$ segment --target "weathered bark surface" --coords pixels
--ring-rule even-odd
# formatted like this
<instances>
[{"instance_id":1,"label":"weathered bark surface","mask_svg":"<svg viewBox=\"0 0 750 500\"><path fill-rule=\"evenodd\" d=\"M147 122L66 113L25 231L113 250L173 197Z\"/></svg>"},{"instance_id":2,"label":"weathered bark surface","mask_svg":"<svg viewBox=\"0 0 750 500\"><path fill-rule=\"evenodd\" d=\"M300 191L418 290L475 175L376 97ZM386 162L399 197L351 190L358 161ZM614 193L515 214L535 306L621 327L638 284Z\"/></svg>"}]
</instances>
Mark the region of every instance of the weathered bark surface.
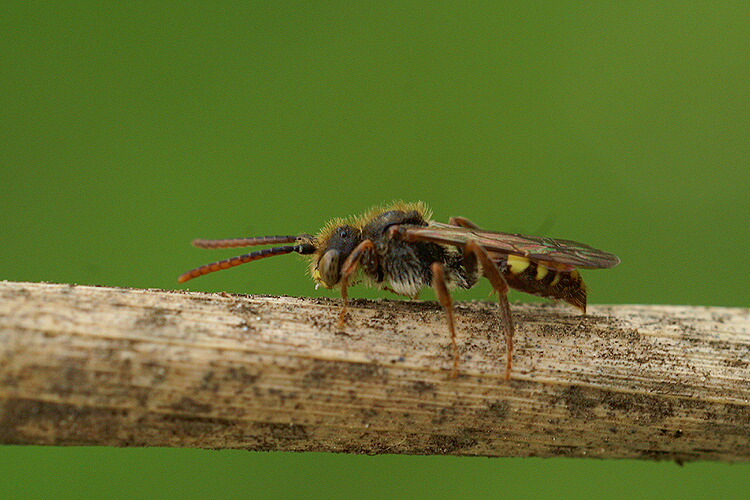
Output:
<instances>
[{"instance_id":1,"label":"weathered bark surface","mask_svg":"<svg viewBox=\"0 0 750 500\"><path fill-rule=\"evenodd\" d=\"M48 284L0 282L0 444L164 446L274 450L509 456L549 456L741 461L750 459L750 322L749 309L665 306L593 306L585 318L563 306L530 304L513 306L518 331L513 381L502 380L505 348L494 303L457 303L461 369L459 379L449 379L452 357L443 311L434 302L354 301L345 333L335 327L341 302L335 300L194 293Z\"/></svg>"}]
</instances>

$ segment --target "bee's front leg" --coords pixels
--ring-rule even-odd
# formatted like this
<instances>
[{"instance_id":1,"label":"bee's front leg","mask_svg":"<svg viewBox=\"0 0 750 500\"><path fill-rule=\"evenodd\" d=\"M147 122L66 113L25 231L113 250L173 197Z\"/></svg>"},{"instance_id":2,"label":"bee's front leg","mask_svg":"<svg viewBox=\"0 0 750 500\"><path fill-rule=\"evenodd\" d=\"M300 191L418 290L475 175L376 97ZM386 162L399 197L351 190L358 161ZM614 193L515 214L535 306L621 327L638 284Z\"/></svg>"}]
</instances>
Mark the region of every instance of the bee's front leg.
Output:
<instances>
[{"instance_id":1,"label":"bee's front leg","mask_svg":"<svg viewBox=\"0 0 750 500\"><path fill-rule=\"evenodd\" d=\"M357 245L347 258L342 266L339 284L341 288L341 293L344 303L339 316L339 320L338 324L340 328L344 327L348 310L348 291L349 281L351 277L356 271L361 260L364 254L374 248L373 242L369 239L365 239Z\"/></svg>"}]
</instances>

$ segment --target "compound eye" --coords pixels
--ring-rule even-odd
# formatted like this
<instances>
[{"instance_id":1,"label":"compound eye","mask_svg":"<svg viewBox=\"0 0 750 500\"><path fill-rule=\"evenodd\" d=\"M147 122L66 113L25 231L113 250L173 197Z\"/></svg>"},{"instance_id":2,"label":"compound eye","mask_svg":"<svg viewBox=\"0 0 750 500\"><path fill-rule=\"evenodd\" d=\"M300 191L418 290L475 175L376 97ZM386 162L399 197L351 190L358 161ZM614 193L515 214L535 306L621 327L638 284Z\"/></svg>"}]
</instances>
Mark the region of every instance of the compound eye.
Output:
<instances>
[{"instance_id":1,"label":"compound eye","mask_svg":"<svg viewBox=\"0 0 750 500\"><path fill-rule=\"evenodd\" d=\"M318 262L317 269L320 280L326 288L331 288L337 285L341 277L340 268L342 264L340 251L334 249L330 249L325 252Z\"/></svg>"}]
</instances>

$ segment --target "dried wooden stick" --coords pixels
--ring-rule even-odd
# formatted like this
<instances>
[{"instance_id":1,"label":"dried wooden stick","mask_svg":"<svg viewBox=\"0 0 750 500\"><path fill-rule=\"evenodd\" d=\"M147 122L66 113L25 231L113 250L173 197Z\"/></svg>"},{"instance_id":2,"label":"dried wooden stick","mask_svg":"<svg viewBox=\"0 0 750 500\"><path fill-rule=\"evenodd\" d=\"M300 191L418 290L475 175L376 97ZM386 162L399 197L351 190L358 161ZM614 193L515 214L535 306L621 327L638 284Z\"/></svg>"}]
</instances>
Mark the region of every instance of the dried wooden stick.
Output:
<instances>
[{"instance_id":1,"label":"dried wooden stick","mask_svg":"<svg viewBox=\"0 0 750 500\"><path fill-rule=\"evenodd\" d=\"M518 329L513 380L503 381L505 349L495 303L457 303L461 375L451 380L451 350L442 309L435 302L353 301L347 330L338 329L339 300L213 294L32 283L0 282L0 444L163 446L273 450L508 456L547 456L742 461L750 459L750 324L749 309L669 306L592 306L588 317L555 305L519 304L513 307Z\"/></svg>"}]
</instances>

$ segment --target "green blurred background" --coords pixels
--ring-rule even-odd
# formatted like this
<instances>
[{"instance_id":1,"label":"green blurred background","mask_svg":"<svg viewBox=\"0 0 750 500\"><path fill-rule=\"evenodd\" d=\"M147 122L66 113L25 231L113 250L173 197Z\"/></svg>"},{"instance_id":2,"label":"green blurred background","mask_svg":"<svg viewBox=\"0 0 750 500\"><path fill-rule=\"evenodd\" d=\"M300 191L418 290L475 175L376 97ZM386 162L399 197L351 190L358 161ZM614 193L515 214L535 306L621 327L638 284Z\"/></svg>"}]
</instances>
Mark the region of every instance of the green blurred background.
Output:
<instances>
[{"instance_id":1,"label":"green blurred background","mask_svg":"<svg viewBox=\"0 0 750 500\"><path fill-rule=\"evenodd\" d=\"M348 215L392 199L425 200L440 221L461 214L488 228L579 240L620 255L624 262L614 270L585 273L592 303L645 303L750 306L750 15L745 2L681 3L609 2L605 4L432 2L271 2L267 4L227 2L68 3L3 2L0 8L0 235L1 279L177 289L176 277L189 268L236 253L193 249L191 239L314 232L330 217ZM509 459L261 453L203 450L0 447L0 495L81 495L120 489L123 496L222 495L339 497L394 494L420 496L552 496L741 497L750 485L747 466L552 459ZM301 260L288 255L191 281L191 290L319 296L336 294L314 289ZM460 300L486 299L490 287L486 284L456 296ZM354 297L378 297L385 293L353 289Z\"/></svg>"}]
</instances>

